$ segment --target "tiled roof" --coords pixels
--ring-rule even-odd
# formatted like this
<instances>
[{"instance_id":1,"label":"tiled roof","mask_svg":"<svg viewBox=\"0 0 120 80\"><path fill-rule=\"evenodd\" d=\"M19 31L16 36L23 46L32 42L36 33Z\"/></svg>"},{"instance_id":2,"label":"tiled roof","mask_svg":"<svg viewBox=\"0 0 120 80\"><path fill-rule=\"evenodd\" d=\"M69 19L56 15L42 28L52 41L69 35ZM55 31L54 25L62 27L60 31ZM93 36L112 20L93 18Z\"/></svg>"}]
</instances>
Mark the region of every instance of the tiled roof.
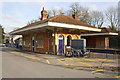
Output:
<instances>
[{"instance_id":1,"label":"tiled roof","mask_svg":"<svg viewBox=\"0 0 120 80\"><path fill-rule=\"evenodd\" d=\"M100 28L101 30L101 32L117 32L113 30L112 30L109 28Z\"/></svg>"},{"instance_id":2,"label":"tiled roof","mask_svg":"<svg viewBox=\"0 0 120 80\"><path fill-rule=\"evenodd\" d=\"M62 15L58 15L54 17L53 17L40 21L33 23L23 27L16 30L12 31L13 32L20 30L24 28L30 27L36 25L47 22L55 22L60 23L71 24L76 25L89 27L96 28L96 27L90 25L84 22L77 20L76 20L71 17L67 16L60 14Z\"/></svg>"}]
</instances>

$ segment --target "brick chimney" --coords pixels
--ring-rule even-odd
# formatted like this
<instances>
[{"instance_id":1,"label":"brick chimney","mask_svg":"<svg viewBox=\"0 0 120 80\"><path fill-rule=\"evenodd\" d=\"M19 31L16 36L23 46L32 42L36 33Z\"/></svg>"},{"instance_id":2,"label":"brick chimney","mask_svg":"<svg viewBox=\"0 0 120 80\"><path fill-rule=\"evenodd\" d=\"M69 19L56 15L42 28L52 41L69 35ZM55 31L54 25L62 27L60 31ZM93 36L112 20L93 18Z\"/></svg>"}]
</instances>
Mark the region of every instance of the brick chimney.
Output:
<instances>
[{"instance_id":1,"label":"brick chimney","mask_svg":"<svg viewBox=\"0 0 120 80\"><path fill-rule=\"evenodd\" d=\"M47 19L47 12L48 11L44 10L44 6L43 9L41 12L41 20Z\"/></svg>"},{"instance_id":2,"label":"brick chimney","mask_svg":"<svg viewBox=\"0 0 120 80\"><path fill-rule=\"evenodd\" d=\"M78 16L75 10L74 13L72 16L74 19L78 20Z\"/></svg>"}]
</instances>

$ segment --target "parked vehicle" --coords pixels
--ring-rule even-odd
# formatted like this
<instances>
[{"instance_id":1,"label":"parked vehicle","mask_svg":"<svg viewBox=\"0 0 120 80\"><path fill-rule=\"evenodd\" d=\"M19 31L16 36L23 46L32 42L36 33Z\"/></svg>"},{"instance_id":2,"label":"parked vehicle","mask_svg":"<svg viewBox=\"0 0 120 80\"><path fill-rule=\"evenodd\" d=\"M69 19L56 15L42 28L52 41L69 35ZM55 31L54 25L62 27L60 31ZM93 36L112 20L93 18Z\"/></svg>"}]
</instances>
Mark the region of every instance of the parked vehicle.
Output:
<instances>
[{"instance_id":1,"label":"parked vehicle","mask_svg":"<svg viewBox=\"0 0 120 80\"><path fill-rule=\"evenodd\" d=\"M0 43L0 47L5 47L6 45L4 43Z\"/></svg>"}]
</instances>

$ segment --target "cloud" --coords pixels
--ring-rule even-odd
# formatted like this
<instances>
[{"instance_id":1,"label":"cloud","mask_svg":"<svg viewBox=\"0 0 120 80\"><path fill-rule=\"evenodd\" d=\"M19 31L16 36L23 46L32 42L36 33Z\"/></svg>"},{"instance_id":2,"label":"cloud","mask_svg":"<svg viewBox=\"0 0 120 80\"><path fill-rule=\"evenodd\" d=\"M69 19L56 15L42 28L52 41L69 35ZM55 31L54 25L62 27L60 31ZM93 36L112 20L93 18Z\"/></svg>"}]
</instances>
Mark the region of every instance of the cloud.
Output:
<instances>
[{"instance_id":1,"label":"cloud","mask_svg":"<svg viewBox=\"0 0 120 80\"><path fill-rule=\"evenodd\" d=\"M57 6L55 6L54 9L61 9L61 7Z\"/></svg>"},{"instance_id":2,"label":"cloud","mask_svg":"<svg viewBox=\"0 0 120 80\"><path fill-rule=\"evenodd\" d=\"M1 19L0 20L2 23L1 23L3 26L6 33L7 31L7 33L15 29L16 27L17 29L19 25L19 27L22 26L20 27L24 26L25 23L21 21L23 20L18 20L18 18L16 18L8 14L2 14L1 16L0 14Z\"/></svg>"},{"instance_id":3,"label":"cloud","mask_svg":"<svg viewBox=\"0 0 120 80\"><path fill-rule=\"evenodd\" d=\"M62 8L58 6L54 6L53 8L56 12L60 13L59 12L63 10Z\"/></svg>"},{"instance_id":4,"label":"cloud","mask_svg":"<svg viewBox=\"0 0 120 80\"><path fill-rule=\"evenodd\" d=\"M7 14L4 14L0 15L3 20L3 21L7 21L18 24L23 23L21 21L16 18L15 18L12 16Z\"/></svg>"},{"instance_id":5,"label":"cloud","mask_svg":"<svg viewBox=\"0 0 120 80\"><path fill-rule=\"evenodd\" d=\"M26 3L30 5L34 5L42 7L45 7L47 3L45 0L39 0L38 2L36 1L35 1L31 2L33 1L25 2ZM23 1L23 3L24 3L24 2Z\"/></svg>"},{"instance_id":6,"label":"cloud","mask_svg":"<svg viewBox=\"0 0 120 80\"><path fill-rule=\"evenodd\" d=\"M5 33L8 33L18 28L20 28L20 25L18 24L14 24L10 23L12 24L6 24L4 23L2 24L4 29ZM23 25L21 26L26 26L24 25Z\"/></svg>"},{"instance_id":7,"label":"cloud","mask_svg":"<svg viewBox=\"0 0 120 80\"><path fill-rule=\"evenodd\" d=\"M42 7L46 6L46 4L45 0L41 0L41 2L40 3Z\"/></svg>"}]
</instances>

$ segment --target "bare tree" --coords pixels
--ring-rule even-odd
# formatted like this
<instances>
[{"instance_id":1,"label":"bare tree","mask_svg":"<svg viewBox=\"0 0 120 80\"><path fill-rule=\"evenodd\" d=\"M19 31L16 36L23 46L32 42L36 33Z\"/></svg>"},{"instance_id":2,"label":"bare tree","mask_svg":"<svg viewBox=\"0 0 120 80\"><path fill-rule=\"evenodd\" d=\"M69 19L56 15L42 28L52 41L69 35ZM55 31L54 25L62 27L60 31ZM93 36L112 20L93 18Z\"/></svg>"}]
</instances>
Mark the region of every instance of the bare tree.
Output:
<instances>
[{"instance_id":1,"label":"bare tree","mask_svg":"<svg viewBox=\"0 0 120 80\"><path fill-rule=\"evenodd\" d=\"M81 6L77 3L72 3L74 4L70 5L71 10L69 11L73 13L72 14L75 12L76 12L78 16L80 14ZM71 13L70 12L70 14L71 14Z\"/></svg>"},{"instance_id":2,"label":"bare tree","mask_svg":"<svg viewBox=\"0 0 120 80\"><path fill-rule=\"evenodd\" d=\"M47 18L50 18L52 16L52 12L53 11L49 10L47 12Z\"/></svg>"},{"instance_id":3,"label":"bare tree","mask_svg":"<svg viewBox=\"0 0 120 80\"><path fill-rule=\"evenodd\" d=\"M81 7L81 10L79 15L79 19L84 22L89 23L90 16L89 13L89 8L87 7Z\"/></svg>"},{"instance_id":4,"label":"bare tree","mask_svg":"<svg viewBox=\"0 0 120 80\"><path fill-rule=\"evenodd\" d=\"M58 10L58 14L64 14L64 10L62 8Z\"/></svg>"},{"instance_id":5,"label":"bare tree","mask_svg":"<svg viewBox=\"0 0 120 80\"><path fill-rule=\"evenodd\" d=\"M54 8L56 9L49 10L47 14L47 16L48 18L54 16L56 16L60 14L64 14L64 10L60 8Z\"/></svg>"},{"instance_id":6,"label":"bare tree","mask_svg":"<svg viewBox=\"0 0 120 80\"><path fill-rule=\"evenodd\" d=\"M67 16L72 17L72 13L74 13L70 10L67 10L66 13Z\"/></svg>"},{"instance_id":7,"label":"bare tree","mask_svg":"<svg viewBox=\"0 0 120 80\"><path fill-rule=\"evenodd\" d=\"M100 11L91 11L90 14L89 21L90 19L89 24L90 24L99 28L101 28L104 22L104 16L102 12Z\"/></svg>"},{"instance_id":8,"label":"bare tree","mask_svg":"<svg viewBox=\"0 0 120 80\"><path fill-rule=\"evenodd\" d=\"M110 29L115 30L117 30L118 26L118 7L114 7L112 6L108 8L107 9L105 12L106 18L108 21L110 25L108 25Z\"/></svg>"},{"instance_id":9,"label":"bare tree","mask_svg":"<svg viewBox=\"0 0 120 80\"><path fill-rule=\"evenodd\" d=\"M79 20L86 22L88 22L89 16L89 8L88 7L84 7L77 3L73 3L70 7L72 9L69 10L67 15L69 16L73 16L72 15L75 11L79 17Z\"/></svg>"},{"instance_id":10,"label":"bare tree","mask_svg":"<svg viewBox=\"0 0 120 80\"><path fill-rule=\"evenodd\" d=\"M5 32L4 31L4 27L3 29L1 23L0 25L0 32L1 36L0 39L1 37L0 42L3 43L4 41L4 39L5 35L4 37Z\"/></svg>"},{"instance_id":11,"label":"bare tree","mask_svg":"<svg viewBox=\"0 0 120 80\"><path fill-rule=\"evenodd\" d=\"M51 10L53 14L53 16L56 16L57 15L57 11L58 10L55 9Z\"/></svg>"},{"instance_id":12,"label":"bare tree","mask_svg":"<svg viewBox=\"0 0 120 80\"><path fill-rule=\"evenodd\" d=\"M30 21L28 21L26 25L29 25L33 23L37 22L41 20L39 16L38 19L34 19Z\"/></svg>"},{"instance_id":13,"label":"bare tree","mask_svg":"<svg viewBox=\"0 0 120 80\"><path fill-rule=\"evenodd\" d=\"M120 31L120 0L118 3L118 31Z\"/></svg>"}]
</instances>

